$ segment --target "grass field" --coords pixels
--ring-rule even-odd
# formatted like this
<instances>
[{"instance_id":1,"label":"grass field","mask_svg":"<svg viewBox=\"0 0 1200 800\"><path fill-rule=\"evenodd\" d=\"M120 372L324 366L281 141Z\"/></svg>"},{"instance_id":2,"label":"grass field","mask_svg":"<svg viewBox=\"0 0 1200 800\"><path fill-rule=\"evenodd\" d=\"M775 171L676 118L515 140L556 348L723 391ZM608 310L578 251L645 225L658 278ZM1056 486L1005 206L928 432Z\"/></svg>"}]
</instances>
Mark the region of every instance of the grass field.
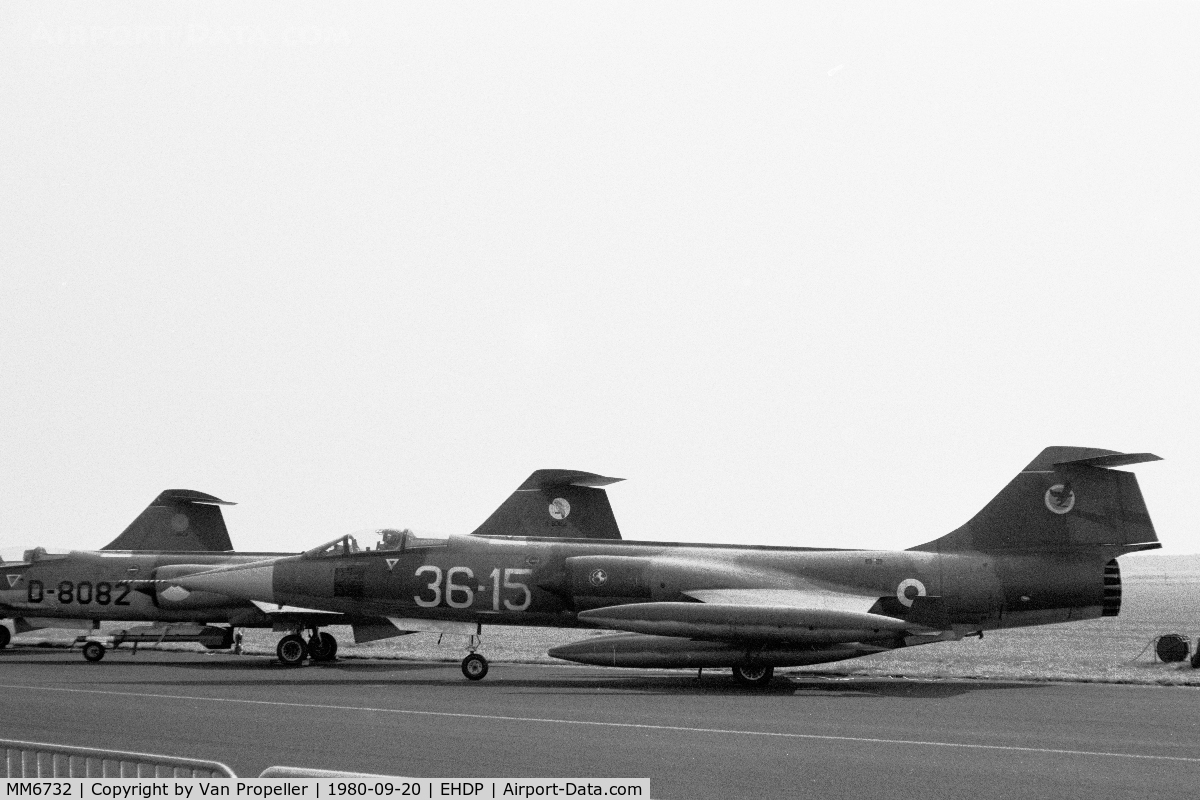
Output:
<instances>
[{"instance_id":1,"label":"grass field","mask_svg":"<svg viewBox=\"0 0 1200 800\"><path fill-rule=\"evenodd\" d=\"M1119 682L1200 686L1200 673L1187 663L1165 664L1154 659L1152 642L1163 633L1179 633L1194 642L1200 634L1200 556L1145 556L1123 559L1123 602L1120 617L990 632L984 638L916 647L849 661L785 671L865 675ZM558 629L485 627L483 652L492 662L563 663L545 655L548 648L603 632ZM328 629L340 640L339 657L387 658L457 662L465 654L462 637L447 636L439 646L436 635L420 634L354 646L349 627ZM250 654L272 654L280 634L264 630L245 630L244 651ZM40 631L15 638L13 645L68 642L75 633ZM178 649L202 649L191 645L178 645Z\"/></svg>"}]
</instances>

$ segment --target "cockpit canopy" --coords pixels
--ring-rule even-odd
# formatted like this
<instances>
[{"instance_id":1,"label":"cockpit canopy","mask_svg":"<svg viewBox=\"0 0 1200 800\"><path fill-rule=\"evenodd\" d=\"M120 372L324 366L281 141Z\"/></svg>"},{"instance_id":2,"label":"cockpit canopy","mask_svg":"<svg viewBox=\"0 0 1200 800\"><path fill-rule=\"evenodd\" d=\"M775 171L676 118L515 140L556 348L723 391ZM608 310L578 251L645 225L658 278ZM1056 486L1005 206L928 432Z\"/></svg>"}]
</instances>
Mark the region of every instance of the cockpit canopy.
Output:
<instances>
[{"instance_id":1,"label":"cockpit canopy","mask_svg":"<svg viewBox=\"0 0 1200 800\"><path fill-rule=\"evenodd\" d=\"M345 535L305 552L303 556L307 558L317 558L338 557L370 552L387 551L402 553L408 551L448 546L447 538L434 538L418 536L408 529L383 528L385 529L370 529Z\"/></svg>"}]
</instances>

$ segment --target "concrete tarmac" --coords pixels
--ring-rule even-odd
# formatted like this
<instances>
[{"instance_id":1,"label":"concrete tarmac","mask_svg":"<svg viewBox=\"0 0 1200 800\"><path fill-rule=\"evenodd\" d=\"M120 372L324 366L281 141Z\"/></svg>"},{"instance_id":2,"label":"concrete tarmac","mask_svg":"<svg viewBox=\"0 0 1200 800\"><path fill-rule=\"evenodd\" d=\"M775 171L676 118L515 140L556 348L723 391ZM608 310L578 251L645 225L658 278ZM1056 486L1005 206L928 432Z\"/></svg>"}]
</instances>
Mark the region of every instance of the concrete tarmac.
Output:
<instances>
[{"instance_id":1,"label":"concrete tarmac","mask_svg":"<svg viewBox=\"0 0 1200 800\"><path fill-rule=\"evenodd\" d=\"M483 682L466 682L457 664L353 660L289 670L264 657L217 654L112 651L98 664L85 663L77 651L19 648L0 651L0 737L195 757L226 762L238 775L253 776L271 764L425 777L646 777L656 798L869 798L873 797L1088 798L1191 795L1200 781L1200 694L1193 688L827 677L793 672L761 691L737 686L726 672L695 673L495 664Z\"/></svg>"}]
</instances>

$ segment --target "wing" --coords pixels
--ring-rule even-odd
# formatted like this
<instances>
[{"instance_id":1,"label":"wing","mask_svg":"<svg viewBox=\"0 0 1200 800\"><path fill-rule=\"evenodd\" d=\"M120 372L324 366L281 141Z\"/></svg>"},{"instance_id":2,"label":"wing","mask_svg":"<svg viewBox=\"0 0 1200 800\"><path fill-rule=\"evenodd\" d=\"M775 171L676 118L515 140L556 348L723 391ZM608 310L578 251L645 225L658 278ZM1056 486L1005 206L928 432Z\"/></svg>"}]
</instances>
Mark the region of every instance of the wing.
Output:
<instances>
[{"instance_id":1,"label":"wing","mask_svg":"<svg viewBox=\"0 0 1200 800\"><path fill-rule=\"evenodd\" d=\"M271 619L277 621L301 621L318 619L322 620L319 624L326 625L335 624L346 616L342 613L319 609L305 608L255 600L249 601Z\"/></svg>"},{"instance_id":2,"label":"wing","mask_svg":"<svg viewBox=\"0 0 1200 800\"><path fill-rule=\"evenodd\" d=\"M799 609L814 609L853 612L869 612L879 601L878 595L812 587L805 589L780 589L774 588L752 589L712 589L688 591L685 595L703 603L740 606L774 606Z\"/></svg>"}]
</instances>

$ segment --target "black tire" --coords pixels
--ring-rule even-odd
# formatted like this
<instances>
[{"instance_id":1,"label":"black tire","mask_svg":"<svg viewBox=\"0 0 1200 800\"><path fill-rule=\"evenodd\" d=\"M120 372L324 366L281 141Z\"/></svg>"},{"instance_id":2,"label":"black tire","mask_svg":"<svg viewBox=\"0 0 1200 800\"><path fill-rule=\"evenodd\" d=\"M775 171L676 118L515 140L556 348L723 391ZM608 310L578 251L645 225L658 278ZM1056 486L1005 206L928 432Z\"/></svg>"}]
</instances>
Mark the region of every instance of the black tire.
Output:
<instances>
[{"instance_id":1,"label":"black tire","mask_svg":"<svg viewBox=\"0 0 1200 800\"><path fill-rule=\"evenodd\" d=\"M85 660L89 662L98 662L103 659L106 652L105 646L98 642L86 642L82 648L82 654Z\"/></svg>"},{"instance_id":2,"label":"black tire","mask_svg":"<svg viewBox=\"0 0 1200 800\"><path fill-rule=\"evenodd\" d=\"M773 676L773 666L746 665L733 667L733 677L737 682L747 686L764 687L769 684Z\"/></svg>"},{"instance_id":3,"label":"black tire","mask_svg":"<svg viewBox=\"0 0 1200 800\"><path fill-rule=\"evenodd\" d=\"M1185 661L1189 655L1189 641L1179 634L1166 634L1157 638L1155 650L1157 657L1162 661L1166 663Z\"/></svg>"},{"instance_id":4,"label":"black tire","mask_svg":"<svg viewBox=\"0 0 1200 800\"><path fill-rule=\"evenodd\" d=\"M313 661L324 662L330 662L335 660L338 645L335 637L326 632L321 632L310 638L308 644L308 652Z\"/></svg>"},{"instance_id":5,"label":"black tire","mask_svg":"<svg viewBox=\"0 0 1200 800\"><path fill-rule=\"evenodd\" d=\"M489 667L488 662L485 657L476 653L472 653L465 657L462 663L461 668L464 675L467 679L474 681L482 680L487 674Z\"/></svg>"},{"instance_id":6,"label":"black tire","mask_svg":"<svg viewBox=\"0 0 1200 800\"><path fill-rule=\"evenodd\" d=\"M300 666L308 655L308 649L302 637L297 634L292 634L282 638L277 645L277 657L281 664L290 667Z\"/></svg>"},{"instance_id":7,"label":"black tire","mask_svg":"<svg viewBox=\"0 0 1200 800\"><path fill-rule=\"evenodd\" d=\"M1196 648L1191 658L1190 663L1193 668L1200 668L1200 639L1197 640Z\"/></svg>"},{"instance_id":8,"label":"black tire","mask_svg":"<svg viewBox=\"0 0 1200 800\"><path fill-rule=\"evenodd\" d=\"M5 648L9 643L11 638L11 634L7 626L1 623L0 624L0 649Z\"/></svg>"}]
</instances>

